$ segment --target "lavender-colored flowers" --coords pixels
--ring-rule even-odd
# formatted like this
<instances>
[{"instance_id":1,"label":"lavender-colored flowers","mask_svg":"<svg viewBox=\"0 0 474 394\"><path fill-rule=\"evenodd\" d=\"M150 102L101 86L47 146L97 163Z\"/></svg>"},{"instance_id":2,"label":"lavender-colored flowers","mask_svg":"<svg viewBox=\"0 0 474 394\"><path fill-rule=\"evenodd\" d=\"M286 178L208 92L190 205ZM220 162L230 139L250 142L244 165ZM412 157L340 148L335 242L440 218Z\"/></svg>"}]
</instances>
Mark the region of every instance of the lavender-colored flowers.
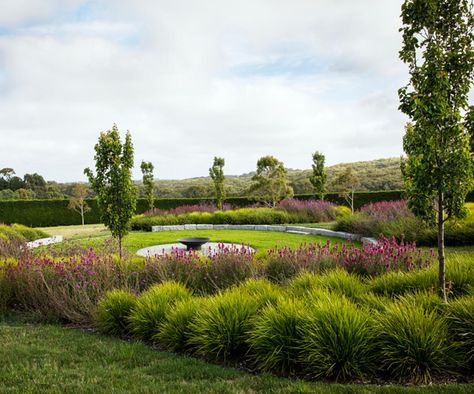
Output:
<instances>
[{"instance_id":1,"label":"lavender-colored flowers","mask_svg":"<svg viewBox=\"0 0 474 394\"><path fill-rule=\"evenodd\" d=\"M212 204L206 203L202 203L198 204L190 205L185 205L174 208L167 210L163 210L159 208L155 208L151 210L146 211L143 216L153 216L171 214L177 215L186 213L197 212L207 212L212 213L218 210L216 206ZM231 210L233 207L229 204L223 204L222 210Z\"/></svg>"}]
</instances>

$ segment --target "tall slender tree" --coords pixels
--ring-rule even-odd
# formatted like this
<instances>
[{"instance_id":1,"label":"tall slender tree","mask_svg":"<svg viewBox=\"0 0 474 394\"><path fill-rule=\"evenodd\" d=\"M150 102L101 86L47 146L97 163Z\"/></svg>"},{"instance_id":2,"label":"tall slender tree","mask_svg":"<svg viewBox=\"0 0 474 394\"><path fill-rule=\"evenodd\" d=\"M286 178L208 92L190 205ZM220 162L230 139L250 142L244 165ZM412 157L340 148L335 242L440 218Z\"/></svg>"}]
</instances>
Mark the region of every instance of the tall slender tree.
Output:
<instances>
[{"instance_id":1,"label":"tall slender tree","mask_svg":"<svg viewBox=\"0 0 474 394\"><path fill-rule=\"evenodd\" d=\"M223 206L223 202L225 197L225 193L224 184L225 178L224 174L223 169L225 162L224 158L214 157L213 166L209 169L209 173L212 180L214 184L216 204L217 208L221 210Z\"/></svg>"},{"instance_id":2,"label":"tall slender tree","mask_svg":"<svg viewBox=\"0 0 474 394\"><path fill-rule=\"evenodd\" d=\"M326 193L326 189L327 175L325 169L325 157L321 152L316 151L312 156L313 163L312 164L312 174L310 177L310 181L313 186L316 195L319 199L323 200Z\"/></svg>"},{"instance_id":3,"label":"tall slender tree","mask_svg":"<svg viewBox=\"0 0 474 394\"><path fill-rule=\"evenodd\" d=\"M141 163L142 178L144 187L144 191L145 197L147 201L147 206L149 210L154 209L154 167L152 163L143 161Z\"/></svg>"},{"instance_id":4,"label":"tall slender tree","mask_svg":"<svg viewBox=\"0 0 474 394\"><path fill-rule=\"evenodd\" d=\"M409 206L416 215L437 226L439 271L438 288L443 301L447 301L445 278L444 223L452 217L461 217L464 212L465 195L473 188L473 156L470 144L470 136L463 117L468 109L469 92L473 82L474 60L473 44L474 40L473 31L474 27L473 4L471 0L405 0L401 14L403 25L400 30L403 35L403 43L399 58L408 65L410 76L409 84L399 90L400 108L412 121L407 127L403 142L404 150L407 156L402 166Z\"/></svg>"},{"instance_id":5,"label":"tall slender tree","mask_svg":"<svg viewBox=\"0 0 474 394\"><path fill-rule=\"evenodd\" d=\"M111 130L101 133L98 142L95 146L95 158L96 176L88 167L83 172L88 176L92 189L97 193L97 200L101 215L102 222L110 229L112 236L118 239L119 245L119 251L120 259L122 256L122 242L123 238L129 231L131 218L135 212L137 195L137 189L132 180L132 170L134 163L134 158L133 147L130 133L127 132L124 143L122 144L117 126L114 124Z\"/></svg>"}]
</instances>

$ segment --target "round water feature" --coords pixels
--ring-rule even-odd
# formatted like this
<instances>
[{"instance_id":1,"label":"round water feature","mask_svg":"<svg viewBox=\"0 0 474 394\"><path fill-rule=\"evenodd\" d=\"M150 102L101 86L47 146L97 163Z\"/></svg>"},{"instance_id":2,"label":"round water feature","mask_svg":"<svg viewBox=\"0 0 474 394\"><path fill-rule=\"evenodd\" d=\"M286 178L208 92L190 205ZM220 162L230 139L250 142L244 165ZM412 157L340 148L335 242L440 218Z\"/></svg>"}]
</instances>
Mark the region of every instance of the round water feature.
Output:
<instances>
[{"instance_id":1,"label":"round water feature","mask_svg":"<svg viewBox=\"0 0 474 394\"><path fill-rule=\"evenodd\" d=\"M199 237L195 237L193 238L183 238L178 240L178 242L186 246L186 247L188 251L192 250L197 251L201 250L202 246L208 243L210 240L209 238Z\"/></svg>"},{"instance_id":2,"label":"round water feature","mask_svg":"<svg viewBox=\"0 0 474 394\"><path fill-rule=\"evenodd\" d=\"M202 245L200 250L191 249L189 252L196 252L202 255L207 256L213 255L227 249L232 249L244 252L251 253L255 252L255 250L249 246L242 244L224 243L208 242ZM166 244L156 245L144 248L137 251L136 254L140 256L146 257L161 256L172 253L174 251L179 251L186 252L188 251L187 247L183 244L179 243L173 243L171 244Z\"/></svg>"}]
</instances>

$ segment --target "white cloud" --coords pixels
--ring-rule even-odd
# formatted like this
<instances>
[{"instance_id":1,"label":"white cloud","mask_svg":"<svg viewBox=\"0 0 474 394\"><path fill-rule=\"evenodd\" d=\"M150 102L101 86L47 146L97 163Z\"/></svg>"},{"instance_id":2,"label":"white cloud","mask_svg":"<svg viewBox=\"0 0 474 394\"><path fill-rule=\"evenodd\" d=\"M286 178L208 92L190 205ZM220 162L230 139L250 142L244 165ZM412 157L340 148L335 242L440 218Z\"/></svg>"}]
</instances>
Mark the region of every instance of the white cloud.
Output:
<instances>
[{"instance_id":1,"label":"white cloud","mask_svg":"<svg viewBox=\"0 0 474 394\"><path fill-rule=\"evenodd\" d=\"M92 14L77 19L60 17L58 2L43 0L46 14L11 13L4 23L10 26L34 19L37 23L23 24L13 32L0 37L0 166L11 166L19 173L38 171L47 178L65 181L83 179L82 168L92 164L93 148L99 132L117 122L120 130L132 130L137 162L143 159L153 161L159 177L166 178L206 175L213 155L226 156L226 173L240 173L253 170L257 159L264 154L274 154L292 168L309 167L311 152L317 149L325 153L329 163L393 156L400 154L404 120L397 110L396 90L406 79L404 68L397 59L399 43L398 28L399 0L323 1L308 0L224 1L149 1L101 0ZM71 7L80 5L71 1Z\"/></svg>"}]
</instances>

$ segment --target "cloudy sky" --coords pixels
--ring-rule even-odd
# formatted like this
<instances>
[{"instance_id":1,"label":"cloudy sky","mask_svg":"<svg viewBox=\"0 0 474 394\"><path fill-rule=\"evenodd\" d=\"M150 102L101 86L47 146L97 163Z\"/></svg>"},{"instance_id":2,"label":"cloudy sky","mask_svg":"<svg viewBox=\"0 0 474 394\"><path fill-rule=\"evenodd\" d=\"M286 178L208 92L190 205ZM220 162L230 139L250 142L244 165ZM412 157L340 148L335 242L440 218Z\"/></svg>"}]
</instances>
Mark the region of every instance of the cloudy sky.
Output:
<instances>
[{"instance_id":1,"label":"cloudy sky","mask_svg":"<svg viewBox=\"0 0 474 394\"><path fill-rule=\"evenodd\" d=\"M17 173L38 172L48 180L67 181L85 180L82 169L93 164L93 148L100 132L109 129L115 121L122 132L131 131L135 148L136 178L140 178L139 165L140 160L153 161L158 178L165 179L206 175L214 155L226 158L226 174L238 174L253 170L259 157L272 153L291 168L308 168L315 149L325 153L328 164L398 156L402 153L401 140L406 119L398 111L397 89L407 82L406 68L398 59L401 0L88 0L0 0L0 167L13 167Z\"/></svg>"}]
</instances>

